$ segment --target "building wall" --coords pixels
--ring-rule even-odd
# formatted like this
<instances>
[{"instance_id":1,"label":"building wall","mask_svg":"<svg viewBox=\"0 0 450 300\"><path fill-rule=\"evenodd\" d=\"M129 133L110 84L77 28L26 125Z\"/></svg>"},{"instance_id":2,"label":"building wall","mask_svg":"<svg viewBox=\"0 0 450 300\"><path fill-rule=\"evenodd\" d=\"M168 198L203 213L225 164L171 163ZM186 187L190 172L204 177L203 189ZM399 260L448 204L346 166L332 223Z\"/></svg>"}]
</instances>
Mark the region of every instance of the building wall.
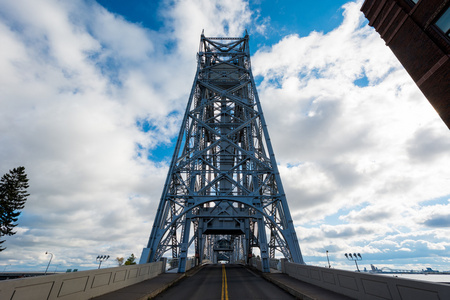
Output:
<instances>
[{"instance_id":1,"label":"building wall","mask_svg":"<svg viewBox=\"0 0 450 300\"><path fill-rule=\"evenodd\" d=\"M365 0L361 10L369 21L369 25L374 27L398 59L446 124L450 129L450 38L436 25L436 21L449 9L450 0Z\"/></svg>"}]
</instances>

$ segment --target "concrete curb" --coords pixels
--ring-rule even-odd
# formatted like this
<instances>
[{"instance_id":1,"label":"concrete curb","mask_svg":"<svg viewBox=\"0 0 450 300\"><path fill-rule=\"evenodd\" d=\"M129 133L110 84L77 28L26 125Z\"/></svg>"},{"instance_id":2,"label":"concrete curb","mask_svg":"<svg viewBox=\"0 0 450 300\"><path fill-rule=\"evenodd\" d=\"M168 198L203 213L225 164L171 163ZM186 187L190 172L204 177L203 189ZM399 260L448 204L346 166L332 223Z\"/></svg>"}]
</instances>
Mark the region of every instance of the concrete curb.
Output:
<instances>
[{"instance_id":1,"label":"concrete curb","mask_svg":"<svg viewBox=\"0 0 450 300\"><path fill-rule=\"evenodd\" d=\"M181 280L186 277L186 273L184 274L183 274L179 277L165 285L151 292L151 293L144 296L135 300L149 300L157 296Z\"/></svg>"},{"instance_id":2,"label":"concrete curb","mask_svg":"<svg viewBox=\"0 0 450 300\"><path fill-rule=\"evenodd\" d=\"M198 272L205 266L208 264L201 264L203 265L199 265L192 268L185 273L187 277L188 276L189 277L194 275Z\"/></svg>"},{"instance_id":3,"label":"concrete curb","mask_svg":"<svg viewBox=\"0 0 450 300\"><path fill-rule=\"evenodd\" d=\"M278 281L271 277L266 275L267 274L262 273L262 277L272 283L276 285L290 294L294 296L299 299L306 300L317 300L317 299L301 292L279 281Z\"/></svg>"},{"instance_id":4,"label":"concrete curb","mask_svg":"<svg viewBox=\"0 0 450 300\"><path fill-rule=\"evenodd\" d=\"M276 285L290 294L301 300L317 300L317 298L313 297L310 296L291 287L271 277L270 274L262 272L253 266L251 265L246 265L245 267L249 270L253 271L266 280Z\"/></svg>"}]
</instances>

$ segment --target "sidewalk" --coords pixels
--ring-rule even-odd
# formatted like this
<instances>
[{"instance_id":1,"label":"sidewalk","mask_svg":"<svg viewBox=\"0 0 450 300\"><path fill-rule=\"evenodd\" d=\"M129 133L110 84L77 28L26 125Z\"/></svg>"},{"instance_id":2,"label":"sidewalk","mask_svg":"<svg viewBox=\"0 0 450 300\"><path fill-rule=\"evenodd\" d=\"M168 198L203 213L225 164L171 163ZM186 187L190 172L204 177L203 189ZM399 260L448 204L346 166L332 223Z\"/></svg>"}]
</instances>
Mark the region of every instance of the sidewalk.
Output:
<instances>
[{"instance_id":1,"label":"sidewalk","mask_svg":"<svg viewBox=\"0 0 450 300\"><path fill-rule=\"evenodd\" d=\"M342 295L302 281L301 281L282 273L260 273L264 278L288 292L292 295L300 299L311 300L343 300L354 299L347 296Z\"/></svg>"},{"instance_id":2,"label":"sidewalk","mask_svg":"<svg viewBox=\"0 0 450 300\"><path fill-rule=\"evenodd\" d=\"M93 298L91 299L100 300L145 300L154 297L174 284L187 275L183 274L177 273L165 273L158 276L124 288L122 289Z\"/></svg>"}]
</instances>

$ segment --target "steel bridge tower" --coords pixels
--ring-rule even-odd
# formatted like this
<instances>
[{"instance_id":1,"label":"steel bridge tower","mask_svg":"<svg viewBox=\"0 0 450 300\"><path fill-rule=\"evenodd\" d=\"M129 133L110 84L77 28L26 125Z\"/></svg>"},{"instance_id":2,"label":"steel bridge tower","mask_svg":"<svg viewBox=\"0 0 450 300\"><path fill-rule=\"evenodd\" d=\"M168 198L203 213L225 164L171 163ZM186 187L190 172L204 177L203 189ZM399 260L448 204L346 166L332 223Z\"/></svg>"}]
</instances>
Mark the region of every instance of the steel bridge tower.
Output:
<instances>
[{"instance_id":1,"label":"steel bridge tower","mask_svg":"<svg viewBox=\"0 0 450 300\"><path fill-rule=\"evenodd\" d=\"M279 251L289 261L304 263L288 206L251 69L248 33L242 38L218 37L206 37L202 34L197 58L198 62L197 70L178 138L147 247L143 251L140 263L157 261L170 249L172 257L179 260L178 272L184 272L189 249L190 255L195 255L199 264L220 243L231 247L225 255L248 262L253 254L253 248L259 248L263 271L269 273L269 258L275 258L275 251ZM230 254L231 249L238 253Z\"/></svg>"}]
</instances>

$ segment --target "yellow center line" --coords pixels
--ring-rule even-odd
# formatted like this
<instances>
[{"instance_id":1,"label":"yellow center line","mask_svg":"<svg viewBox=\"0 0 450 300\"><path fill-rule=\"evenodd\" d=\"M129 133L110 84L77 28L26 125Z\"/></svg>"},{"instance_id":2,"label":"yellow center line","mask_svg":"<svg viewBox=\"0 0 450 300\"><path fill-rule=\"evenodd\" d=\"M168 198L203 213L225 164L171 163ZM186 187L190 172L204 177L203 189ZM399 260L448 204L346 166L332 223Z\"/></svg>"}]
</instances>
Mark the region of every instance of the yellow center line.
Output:
<instances>
[{"instance_id":1,"label":"yellow center line","mask_svg":"<svg viewBox=\"0 0 450 300\"><path fill-rule=\"evenodd\" d=\"M225 265L222 265L222 289L221 300L228 300L228 294L227 279L226 274Z\"/></svg>"}]
</instances>

